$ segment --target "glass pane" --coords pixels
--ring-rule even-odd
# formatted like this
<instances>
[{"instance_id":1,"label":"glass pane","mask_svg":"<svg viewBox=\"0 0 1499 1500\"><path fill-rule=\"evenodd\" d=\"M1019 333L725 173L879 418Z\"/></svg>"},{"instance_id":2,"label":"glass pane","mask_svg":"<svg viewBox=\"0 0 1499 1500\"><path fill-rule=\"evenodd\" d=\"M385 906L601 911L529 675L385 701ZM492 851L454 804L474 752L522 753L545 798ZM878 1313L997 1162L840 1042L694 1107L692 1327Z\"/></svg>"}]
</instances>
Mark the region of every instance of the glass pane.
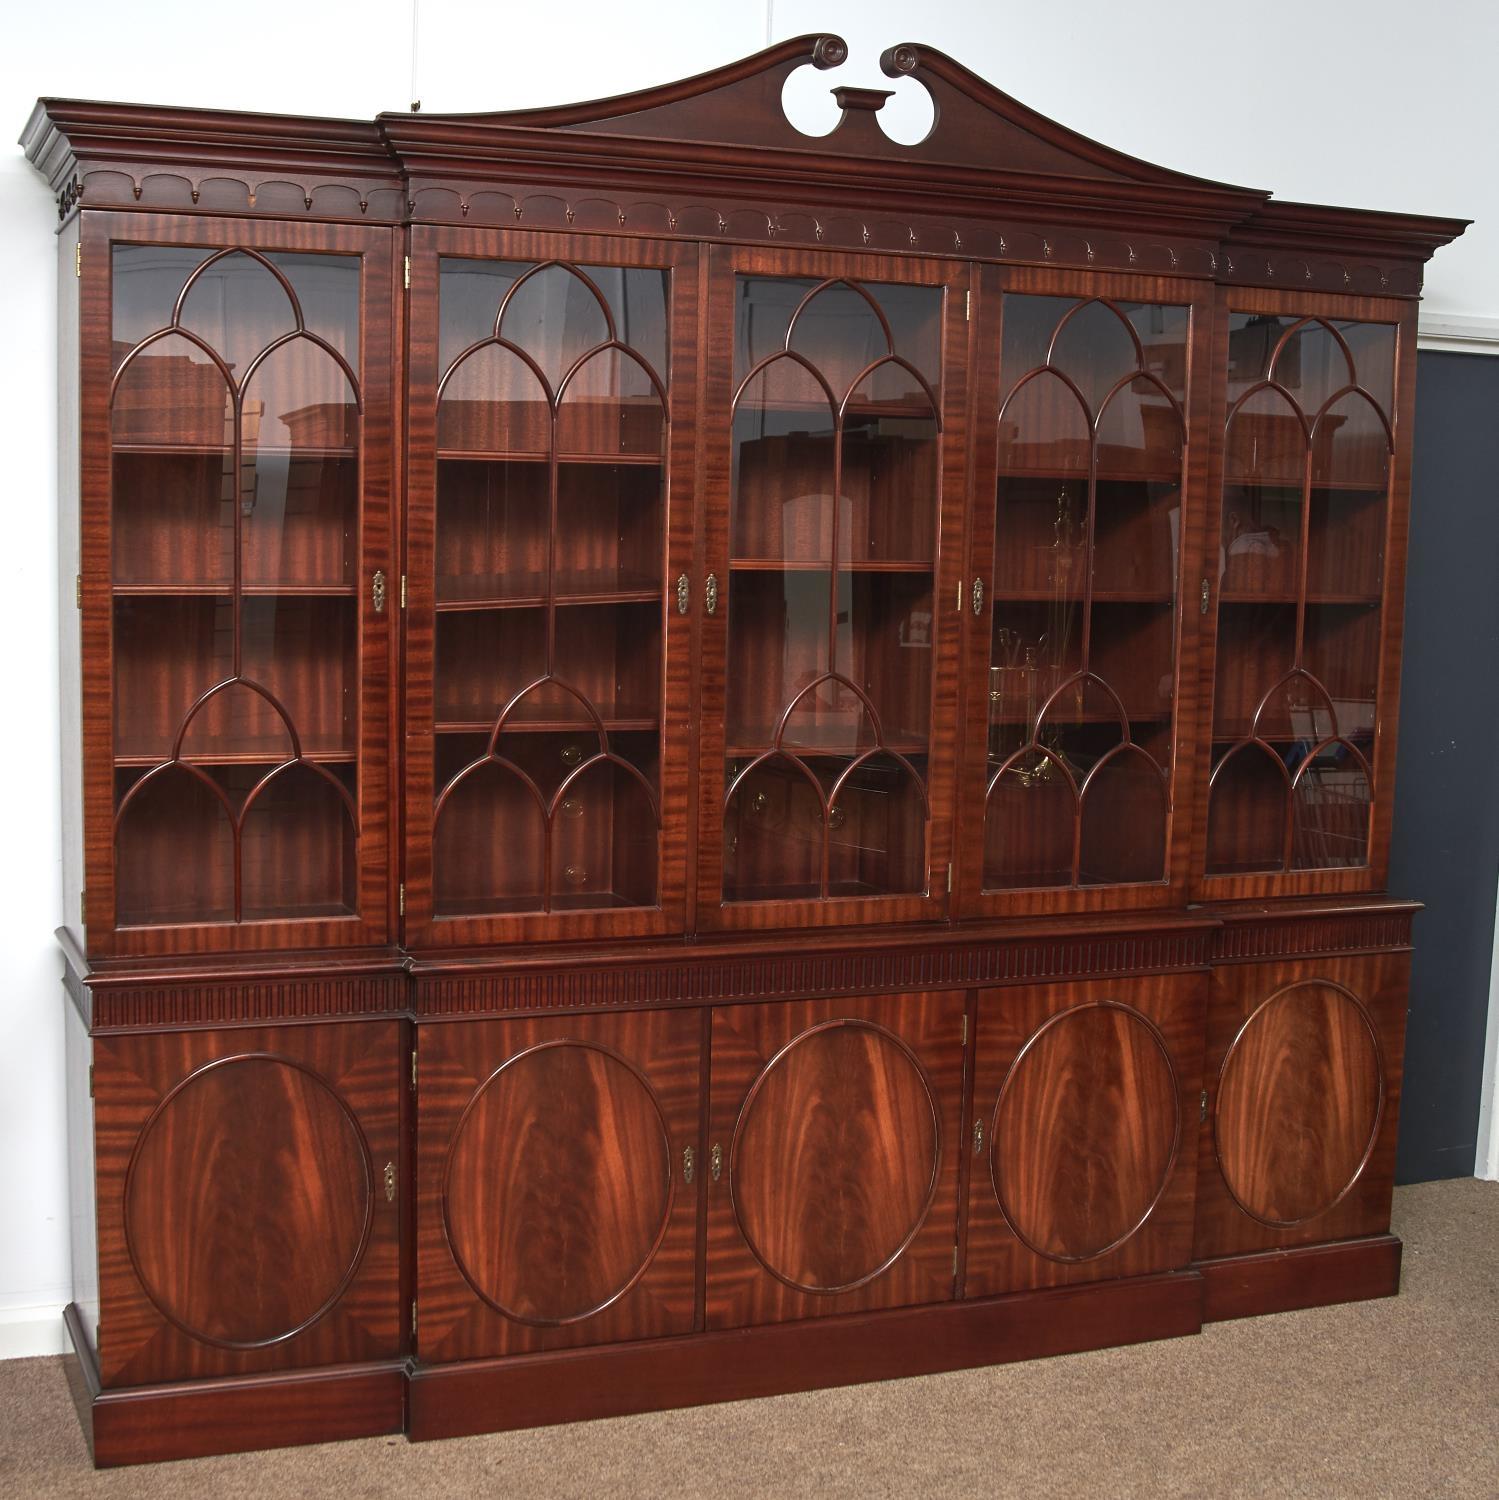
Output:
<instances>
[{"instance_id":1,"label":"glass pane","mask_svg":"<svg viewBox=\"0 0 1499 1500\"><path fill-rule=\"evenodd\" d=\"M728 614L724 897L731 901L920 893L926 889L926 779L931 733L933 598L939 500L939 371L942 293L938 288L742 276L738 282L731 468L730 574L723 591Z\"/></svg>"},{"instance_id":2,"label":"glass pane","mask_svg":"<svg viewBox=\"0 0 1499 1500\"><path fill-rule=\"evenodd\" d=\"M724 832L724 892L726 900L818 898L824 886L823 835L826 818L823 793L816 770L820 757L773 755L758 758L730 756Z\"/></svg>"},{"instance_id":3,"label":"glass pane","mask_svg":"<svg viewBox=\"0 0 1499 1500\"><path fill-rule=\"evenodd\" d=\"M666 271L444 259L439 270L440 365L437 409L434 910L439 917L650 906L658 901L664 573Z\"/></svg>"},{"instance_id":4,"label":"glass pane","mask_svg":"<svg viewBox=\"0 0 1499 1500\"><path fill-rule=\"evenodd\" d=\"M1352 866L1367 862L1368 765L1373 753L1391 456L1389 417L1393 397L1394 329L1390 326L1241 313L1230 316L1229 411L1226 444L1208 871L1221 873Z\"/></svg>"},{"instance_id":5,"label":"glass pane","mask_svg":"<svg viewBox=\"0 0 1499 1500\"><path fill-rule=\"evenodd\" d=\"M1370 788L1363 759L1344 743L1336 742L1320 750L1301 770L1293 795L1292 866L1297 869L1360 866L1367 863L1369 818L1371 809Z\"/></svg>"},{"instance_id":6,"label":"glass pane","mask_svg":"<svg viewBox=\"0 0 1499 1500\"><path fill-rule=\"evenodd\" d=\"M1013 754L990 779L986 800L984 881L986 889L1068 885L1071 881L1077 800L1071 777L1057 759L1030 747Z\"/></svg>"},{"instance_id":7,"label":"glass pane","mask_svg":"<svg viewBox=\"0 0 1499 1500\"><path fill-rule=\"evenodd\" d=\"M358 606L360 397L358 387L360 264L357 257L118 245L113 261L112 526L114 745L117 770L117 917L121 924L342 916L357 911Z\"/></svg>"},{"instance_id":8,"label":"glass pane","mask_svg":"<svg viewBox=\"0 0 1499 1500\"><path fill-rule=\"evenodd\" d=\"M1272 750L1260 742L1248 742L1233 750L1218 763L1210 788L1207 867L1220 873L1253 873L1282 870L1284 857L1284 829L1288 792L1288 775Z\"/></svg>"},{"instance_id":9,"label":"glass pane","mask_svg":"<svg viewBox=\"0 0 1499 1500\"><path fill-rule=\"evenodd\" d=\"M985 889L1164 880L1174 702L1174 643L1185 436L1183 417L1188 310L1170 306L1013 295L1004 299L990 667Z\"/></svg>"}]
</instances>

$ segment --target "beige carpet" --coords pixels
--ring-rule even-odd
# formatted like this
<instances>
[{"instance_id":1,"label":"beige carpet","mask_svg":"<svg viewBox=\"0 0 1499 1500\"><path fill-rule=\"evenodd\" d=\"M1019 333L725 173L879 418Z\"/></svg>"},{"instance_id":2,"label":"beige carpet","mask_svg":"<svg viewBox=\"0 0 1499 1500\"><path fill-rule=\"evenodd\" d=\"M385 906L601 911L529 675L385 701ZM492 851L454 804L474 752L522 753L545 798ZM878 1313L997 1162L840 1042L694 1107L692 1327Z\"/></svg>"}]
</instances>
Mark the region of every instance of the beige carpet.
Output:
<instances>
[{"instance_id":1,"label":"beige carpet","mask_svg":"<svg viewBox=\"0 0 1499 1500\"><path fill-rule=\"evenodd\" d=\"M938 1496L1499 1496L1499 1185L1465 1180L1403 1188L1396 1195L1394 1228L1406 1243L1403 1294L1397 1299L1218 1325L1199 1337L1018 1365L520 1433L418 1445L391 1438L96 1473L91 1470L58 1359L0 1362L0 1496L7 1500L66 1495L150 1498L246 1495L281 1497L582 1496Z\"/></svg>"}]
</instances>

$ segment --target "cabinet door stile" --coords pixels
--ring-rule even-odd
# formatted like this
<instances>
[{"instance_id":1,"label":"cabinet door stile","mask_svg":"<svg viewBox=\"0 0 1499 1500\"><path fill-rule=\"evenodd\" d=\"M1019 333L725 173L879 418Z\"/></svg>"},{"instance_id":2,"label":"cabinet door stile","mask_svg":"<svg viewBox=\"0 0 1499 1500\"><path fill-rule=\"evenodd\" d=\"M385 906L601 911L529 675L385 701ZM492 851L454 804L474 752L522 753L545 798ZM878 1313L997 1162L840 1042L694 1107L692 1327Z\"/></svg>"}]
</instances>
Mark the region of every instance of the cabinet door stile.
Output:
<instances>
[{"instance_id":1,"label":"cabinet door stile","mask_svg":"<svg viewBox=\"0 0 1499 1500\"><path fill-rule=\"evenodd\" d=\"M407 921L414 946L660 935L684 930L692 618L677 609L677 579L689 569L693 543L698 328L696 254L693 246L528 233L421 228L413 231L410 378Z\"/></svg>"}]
</instances>

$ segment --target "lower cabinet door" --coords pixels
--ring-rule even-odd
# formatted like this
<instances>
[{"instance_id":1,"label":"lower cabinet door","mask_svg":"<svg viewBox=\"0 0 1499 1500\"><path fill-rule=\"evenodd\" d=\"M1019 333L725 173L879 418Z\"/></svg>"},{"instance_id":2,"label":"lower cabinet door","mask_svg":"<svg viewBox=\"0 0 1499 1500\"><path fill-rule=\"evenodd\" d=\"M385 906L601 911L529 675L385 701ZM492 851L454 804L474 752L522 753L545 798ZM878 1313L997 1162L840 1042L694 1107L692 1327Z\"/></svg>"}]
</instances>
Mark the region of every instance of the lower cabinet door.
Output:
<instances>
[{"instance_id":1,"label":"lower cabinet door","mask_svg":"<svg viewBox=\"0 0 1499 1500\"><path fill-rule=\"evenodd\" d=\"M568 1017L418 1024L418 1239L417 1354L425 1362L441 1362L689 1332L694 1324L702 1019L700 1010L664 1010Z\"/></svg>"},{"instance_id":2,"label":"lower cabinet door","mask_svg":"<svg viewBox=\"0 0 1499 1500\"><path fill-rule=\"evenodd\" d=\"M980 993L977 1022L964 1293L972 1297L1184 1267L1191 1259L1206 974L1188 974L1099 982L994 989Z\"/></svg>"},{"instance_id":3,"label":"lower cabinet door","mask_svg":"<svg viewBox=\"0 0 1499 1500\"><path fill-rule=\"evenodd\" d=\"M1202 1132L1196 1258L1204 1259L1383 1232L1389 1227L1410 959L1406 953L1221 966L1214 971L1208 1026L1207 1088L1210 1128Z\"/></svg>"},{"instance_id":4,"label":"lower cabinet door","mask_svg":"<svg viewBox=\"0 0 1499 1500\"><path fill-rule=\"evenodd\" d=\"M962 991L869 998L731 1006L713 1012L708 1191L707 1326L724 1328L949 1299L954 1295L959 1132L963 1079L965 997Z\"/></svg>"},{"instance_id":5,"label":"lower cabinet door","mask_svg":"<svg viewBox=\"0 0 1499 1500\"><path fill-rule=\"evenodd\" d=\"M343 1023L97 1037L94 1046L100 1294L99 1357L102 1383L110 1387L397 1357L400 1353L400 1109L403 1048L399 1021L352 1021Z\"/></svg>"}]
</instances>

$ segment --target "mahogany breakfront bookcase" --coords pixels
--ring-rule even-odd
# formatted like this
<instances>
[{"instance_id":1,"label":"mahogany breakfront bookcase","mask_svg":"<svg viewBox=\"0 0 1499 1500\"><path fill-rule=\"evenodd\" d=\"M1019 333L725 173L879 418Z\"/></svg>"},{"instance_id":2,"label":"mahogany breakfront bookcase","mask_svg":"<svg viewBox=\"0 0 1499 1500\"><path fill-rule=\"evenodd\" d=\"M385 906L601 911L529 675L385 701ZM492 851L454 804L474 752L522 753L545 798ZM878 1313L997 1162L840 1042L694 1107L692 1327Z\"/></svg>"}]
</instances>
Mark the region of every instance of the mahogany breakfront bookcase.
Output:
<instances>
[{"instance_id":1,"label":"mahogany breakfront bookcase","mask_svg":"<svg viewBox=\"0 0 1499 1500\"><path fill-rule=\"evenodd\" d=\"M1054 125L927 47L896 46L882 65L931 91L936 124L916 146L881 131L882 91L844 87L830 136L798 135L779 106L789 72L843 61L840 39L805 37L690 81L592 105L483 116L388 115L368 123L43 100L23 139L60 194L63 424L67 799L76 1385L100 1464L401 1430L427 1438L992 1362L1197 1331L1206 1320L1395 1292L1401 1247L1388 1231L1413 905L1386 898L1418 292L1425 260L1462 222L1294 205L1147 165Z\"/></svg>"}]
</instances>

